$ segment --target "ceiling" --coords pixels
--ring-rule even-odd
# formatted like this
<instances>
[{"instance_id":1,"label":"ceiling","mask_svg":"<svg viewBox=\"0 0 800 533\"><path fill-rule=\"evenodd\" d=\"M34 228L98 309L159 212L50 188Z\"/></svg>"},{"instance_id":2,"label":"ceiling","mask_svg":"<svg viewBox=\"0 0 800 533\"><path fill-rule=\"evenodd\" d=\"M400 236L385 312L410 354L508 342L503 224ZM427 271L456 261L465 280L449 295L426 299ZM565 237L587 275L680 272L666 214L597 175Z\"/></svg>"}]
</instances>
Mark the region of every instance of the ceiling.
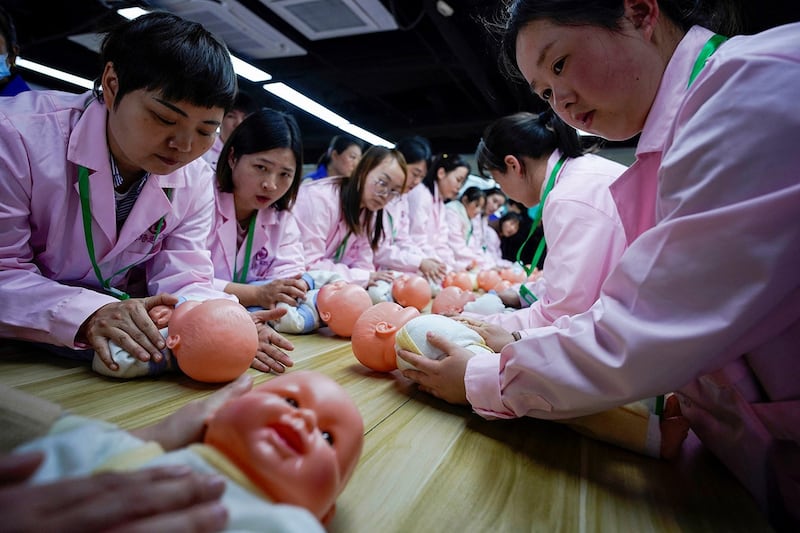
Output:
<instances>
[{"instance_id":1,"label":"ceiling","mask_svg":"<svg viewBox=\"0 0 800 533\"><path fill-rule=\"evenodd\" d=\"M415 133L429 138L435 152L473 153L484 127L499 116L521 110L541 111L543 104L522 85L507 80L499 73L497 48L481 25L481 18L490 18L498 11L501 1L445 0L453 13L445 17L437 7L437 0L335 0L341 2L379 2L398 28L393 30L312 40L266 5L271 3L291 3L295 0L155 0L135 2L112 0L0 0L15 19L23 57L92 79L101 71L97 54L68 37L99 32L123 19L115 12L119 7L164 5L176 12L175 5L230 7L254 21L268 24L307 54L288 57L254 58L258 51L240 51L228 40L233 53L273 75L273 81L282 81L354 123L392 142ZM264 105L289 111L297 117L303 134L305 163L313 163L325 149L331 137L340 131L262 90L261 85L240 78L240 85ZM747 25L755 30L785 21L800 20L800 3L792 1L788 7L776 0L742 0L752 12ZM42 86L71 90L79 90L27 72L25 78Z\"/></svg>"}]
</instances>

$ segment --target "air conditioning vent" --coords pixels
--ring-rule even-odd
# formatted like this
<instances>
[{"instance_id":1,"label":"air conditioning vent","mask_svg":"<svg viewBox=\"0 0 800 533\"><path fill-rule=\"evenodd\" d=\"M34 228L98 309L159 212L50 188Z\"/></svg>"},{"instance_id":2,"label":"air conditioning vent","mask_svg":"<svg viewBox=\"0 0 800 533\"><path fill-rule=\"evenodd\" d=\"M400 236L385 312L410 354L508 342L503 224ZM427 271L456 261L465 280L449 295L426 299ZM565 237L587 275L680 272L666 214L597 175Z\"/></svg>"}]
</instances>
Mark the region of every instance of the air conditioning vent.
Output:
<instances>
[{"instance_id":1,"label":"air conditioning vent","mask_svg":"<svg viewBox=\"0 0 800 533\"><path fill-rule=\"evenodd\" d=\"M254 59L260 59L306 55L306 50L287 38L251 11L234 0L151 0L151 4L190 20L203 24L206 28L224 41L232 52Z\"/></svg>"},{"instance_id":2,"label":"air conditioning vent","mask_svg":"<svg viewBox=\"0 0 800 533\"><path fill-rule=\"evenodd\" d=\"M259 0L265 5L290 24L310 40L316 40L398 29L393 17L378 0Z\"/></svg>"}]
</instances>

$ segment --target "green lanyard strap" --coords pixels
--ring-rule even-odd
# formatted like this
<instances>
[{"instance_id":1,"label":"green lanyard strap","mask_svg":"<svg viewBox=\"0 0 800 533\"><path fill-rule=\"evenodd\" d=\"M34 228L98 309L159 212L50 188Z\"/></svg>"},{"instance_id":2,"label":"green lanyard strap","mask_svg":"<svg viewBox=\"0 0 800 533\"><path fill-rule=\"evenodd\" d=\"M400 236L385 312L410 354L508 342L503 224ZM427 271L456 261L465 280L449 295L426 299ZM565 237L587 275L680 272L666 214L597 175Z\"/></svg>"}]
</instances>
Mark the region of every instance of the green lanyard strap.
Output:
<instances>
[{"instance_id":1,"label":"green lanyard strap","mask_svg":"<svg viewBox=\"0 0 800 533\"><path fill-rule=\"evenodd\" d=\"M698 56L694 64L687 86L687 88L691 86L697 76L701 71L710 57L719 47L723 43L727 40L727 37L715 33L705 44Z\"/></svg>"},{"instance_id":2,"label":"green lanyard strap","mask_svg":"<svg viewBox=\"0 0 800 533\"><path fill-rule=\"evenodd\" d=\"M92 219L90 203L89 172L86 167L79 166L78 178L79 184L79 192L81 204L83 226L87 251L95 274L103 289L107 292L121 300L129 299L131 297L127 293L110 285L110 280L122 273L137 265L140 262L135 262L120 269L107 278L104 278L96 259L92 230ZM165 223L165 218L163 215L158 222L152 245L150 249L146 255L149 255L152 251ZM166 189L167 196L171 201L172 193L172 189Z\"/></svg>"},{"instance_id":3,"label":"green lanyard strap","mask_svg":"<svg viewBox=\"0 0 800 533\"><path fill-rule=\"evenodd\" d=\"M233 281L237 283L246 283L251 259L252 248L255 224L257 216L253 214L250 220L247 238L246 237L245 256L245 260L241 270L237 272L236 259L238 259L238 252L234 262L234 277Z\"/></svg>"},{"instance_id":4,"label":"green lanyard strap","mask_svg":"<svg viewBox=\"0 0 800 533\"><path fill-rule=\"evenodd\" d=\"M517 263L520 264L526 273L526 276L530 276L540 259L545 247L545 240L544 235L540 241L530 266L526 267L524 263L521 259L522 252L534 232L541 222L545 201L555 183L556 178L567 158L564 154L558 161L552 170L546 186L539 204L540 207L532 224L528 235L523 243L518 250L516 258ZM521 298L529 305L536 301L536 298L523 282L520 286L519 293Z\"/></svg>"},{"instance_id":5,"label":"green lanyard strap","mask_svg":"<svg viewBox=\"0 0 800 533\"><path fill-rule=\"evenodd\" d=\"M347 244L349 238L352 232L348 232L344 239L337 248L335 253L333 259L335 263L339 263L343 257Z\"/></svg>"}]
</instances>

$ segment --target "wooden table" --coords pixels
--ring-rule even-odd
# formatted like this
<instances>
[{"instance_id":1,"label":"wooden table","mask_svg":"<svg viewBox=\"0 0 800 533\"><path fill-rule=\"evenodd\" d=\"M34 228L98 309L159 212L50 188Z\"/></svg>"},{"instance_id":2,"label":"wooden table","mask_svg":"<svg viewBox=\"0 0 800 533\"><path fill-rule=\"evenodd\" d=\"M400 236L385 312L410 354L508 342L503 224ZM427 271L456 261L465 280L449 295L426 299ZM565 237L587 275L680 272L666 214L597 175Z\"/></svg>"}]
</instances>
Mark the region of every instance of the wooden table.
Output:
<instances>
[{"instance_id":1,"label":"wooden table","mask_svg":"<svg viewBox=\"0 0 800 533\"><path fill-rule=\"evenodd\" d=\"M557 423L530 419L486 421L463 407L449 405L419 391L398 373L382 374L369 371L354 358L348 341L319 333L305 336L288 336L295 344L295 369L314 369L333 377L346 388L358 405L365 421L365 447L352 480L337 502L338 512L328 530L341 533L378 532L616 532L677 531L746 532L771 531L765 519L741 485L696 441L688 442L680 459L672 462L652 459L588 439ZM54 357L27 343L0 340L0 382L56 403L78 414L104 419L131 429L160 419L188 401L209 394L218 387L196 383L178 374L123 382L94 374L88 365ZM258 382L273 378L250 369Z\"/></svg>"}]
</instances>

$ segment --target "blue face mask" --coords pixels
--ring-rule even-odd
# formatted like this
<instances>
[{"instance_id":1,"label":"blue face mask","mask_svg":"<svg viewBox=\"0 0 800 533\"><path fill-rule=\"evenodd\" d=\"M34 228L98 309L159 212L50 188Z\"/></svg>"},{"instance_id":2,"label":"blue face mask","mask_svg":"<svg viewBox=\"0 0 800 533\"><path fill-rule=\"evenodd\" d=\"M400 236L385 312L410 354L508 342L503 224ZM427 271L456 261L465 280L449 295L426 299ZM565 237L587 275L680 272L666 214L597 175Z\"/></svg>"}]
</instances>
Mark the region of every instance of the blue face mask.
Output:
<instances>
[{"instance_id":1,"label":"blue face mask","mask_svg":"<svg viewBox=\"0 0 800 533\"><path fill-rule=\"evenodd\" d=\"M10 76L11 74L8 62L8 54L0 54L0 78L5 78Z\"/></svg>"}]
</instances>

